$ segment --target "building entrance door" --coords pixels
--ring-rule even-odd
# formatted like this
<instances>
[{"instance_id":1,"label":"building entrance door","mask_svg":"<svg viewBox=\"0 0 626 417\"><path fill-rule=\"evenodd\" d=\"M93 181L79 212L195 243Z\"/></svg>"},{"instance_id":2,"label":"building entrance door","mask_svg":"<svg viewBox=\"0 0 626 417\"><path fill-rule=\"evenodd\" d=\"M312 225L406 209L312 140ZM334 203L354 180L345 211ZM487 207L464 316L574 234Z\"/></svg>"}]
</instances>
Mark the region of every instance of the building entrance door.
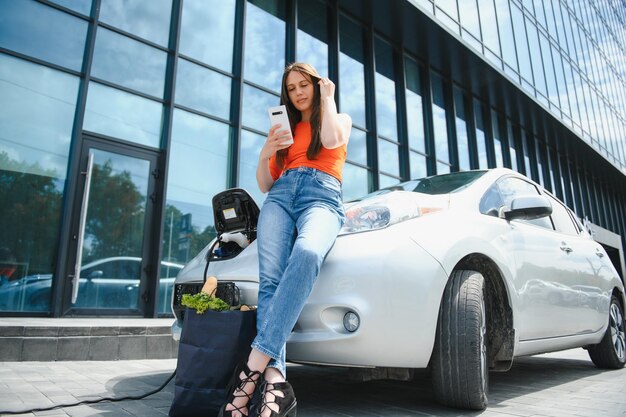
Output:
<instances>
[{"instance_id":1,"label":"building entrance door","mask_svg":"<svg viewBox=\"0 0 626 417\"><path fill-rule=\"evenodd\" d=\"M68 261L67 270L69 288L64 291L63 310L66 315L99 315L152 316L157 274L152 266L156 261L150 249L150 243L155 232L151 226L156 199L155 184L158 174L157 167L158 153L140 148L117 144L92 138L84 138L81 154L81 168L72 226L73 243Z\"/></svg>"}]
</instances>

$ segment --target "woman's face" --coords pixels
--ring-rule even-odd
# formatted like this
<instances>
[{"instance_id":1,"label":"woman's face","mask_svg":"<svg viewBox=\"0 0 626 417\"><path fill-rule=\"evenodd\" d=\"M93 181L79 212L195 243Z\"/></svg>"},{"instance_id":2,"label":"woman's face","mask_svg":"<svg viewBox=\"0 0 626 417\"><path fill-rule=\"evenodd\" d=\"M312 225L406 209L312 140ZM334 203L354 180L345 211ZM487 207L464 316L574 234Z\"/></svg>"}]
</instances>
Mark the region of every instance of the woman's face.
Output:
<instances>
[{"instance_id":1,"label":"woman's face","mask_svg":"<svg viewBox=\"0 0 626 417\"><path fill-rule=\"evenodd\" d=\"M307 113L311 111L314 97L314 86L310 78L295 70L293 70L287 75L286 82L286 87L289 99L296 109L302 112Z\"/></svg>"}]
</instances>

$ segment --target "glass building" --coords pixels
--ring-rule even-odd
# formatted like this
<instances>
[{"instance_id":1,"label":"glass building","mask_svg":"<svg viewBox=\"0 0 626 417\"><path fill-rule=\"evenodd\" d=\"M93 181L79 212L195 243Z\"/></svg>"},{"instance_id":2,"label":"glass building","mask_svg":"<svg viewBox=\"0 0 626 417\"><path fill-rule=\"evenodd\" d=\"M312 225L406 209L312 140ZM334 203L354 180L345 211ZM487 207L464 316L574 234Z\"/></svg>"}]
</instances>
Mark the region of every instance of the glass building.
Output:
<instances>
[{"instance_id":1,"label":"glass building","mask_svg":"<svg viewBox=\"0 0 626 417\"><path fill-rule=\"evenodd\" d=\"M264 197L256 188L255 171L259 151L269 128L265 108L278 104L282 71L287 63L306 60L336 83L339 109L350 114L354 122L344 174L344 198L348 200L406 179L447 172L492 167L509 167L539 182L586 221L621 272L626 221L626 7L618 0L150 0L0 0L0 265L11 264L16 270L0 289L0 315L54 316L109 315L155 317L169 314L172 281L181 267L215 236L211 196L229 187L245 187L260 204Z\"/></svg>"}]
</instances>

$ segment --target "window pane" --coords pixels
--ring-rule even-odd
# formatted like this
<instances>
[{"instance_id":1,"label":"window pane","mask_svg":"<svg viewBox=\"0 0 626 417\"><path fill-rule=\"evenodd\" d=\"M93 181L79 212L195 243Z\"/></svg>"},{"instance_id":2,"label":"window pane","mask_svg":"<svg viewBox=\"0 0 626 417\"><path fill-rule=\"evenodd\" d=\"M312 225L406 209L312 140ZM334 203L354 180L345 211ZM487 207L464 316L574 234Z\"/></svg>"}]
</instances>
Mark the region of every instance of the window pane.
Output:
<instances>
[{"instance_id":1,"label":"window pane","mask_svg":"<svg viewBox=\"0 0 626 417\"><path fill-rule=\"evenodd\" d=\"M254 199L259 206L260 206L267 196L259 190L256 180L256 171L260 152L266 138L243 129L241 132L239 169L239 182L238 186L245 189Z\"/></svg>"},{"instance_id":2,"label":"window pane","mask_svg":"<svg viewBox=\"0 0 626 417\"><path fill-rule=\"evenodd\" d=\"M421 68L417 63L406 57L406 89L405 94L406 96L408 135L409 148L425 153L425 139L423 119L423 107L421 93Z\"/></svg>"},{"instance_id":3,"label":"window pane","mask_svg":"<svg viewBox=\"0 0 626 417\"><path fill-rule=\"evenodd\" d=\"M398 145L383 139L378 139L377 143L378 147L378 159L379 169L389 174L400 176L399 170Z\"/></svg>"},{"instance_id":4,"label":"window pane","mask_svg":"<svg viewBox=\"0 0 626 417\"><path fill-rule=\"evenodd\" d=\"M368 172L366 169L347 163L346 163L343 170L343 181L342 185L343 193L343 201L349 201L364 196L369 192L368 183Z\"/></svg>"},{"instance_id":5,"label":"window pane","mask_svg":"<svg viewBox=\"0 0 626 417\"><path fill-rule=\"evenodd\" d=\"M509 12L509 0L495 0L496 10L497 14L499 35L502 46L502 57L507 64L516 71L518 71L514 38L512 30L513 30L510 13Z\"/></svg>"},{"instance_id":6,"label":"window pane","mask_svg":"<svg viewBox=\"0 0 626 417\"><path fill-rule=\"evenodd\" d=\"M52 2L63 6L67 8L75 11L85 15L90 15L91 5L91 0L49 0Z\"/></svg>"},{"instance_id":7,"label":"window pane","mask_svg":"<svg viewBox=\"0 0 626 417\"><path fill-rule=\"evenodd\" d=\"M541 46L541 50L544 66L546 78L548 96L549 100L553 103L558 107L559 103L558 91L556 85L556 81L552 59L551 57L550 46L549 42L546 37L542 34L540 37Z\"/></svg>"},{"instance_id":8,"label":"window pane","mask_svg":"<svg viewBox=\"0 0 626 417\"><path fill-rule=\"evenodd\" d=\"M176 93L176 103L210 114L229 120L230 109L231 78L205 68L190 62L179 57L177 70Z\"/></svg>"},{"instance_id":9,"label":"window pane","mask_svg":"<svg viewBox=\"0 0 626 417\"><path fill-rule=\"evenodd\" d=\"M280 100L278 96L271 94L248 85L244 85L243 93L242 112L243 112L242 117L243 125L256 129L263 132L269 132L270 127L270 123L267 112L267 108L279 105Z\"/></svg>"},{"instance_id":10,"label":"window pane","mask_svg":"<svg viewBox=\"0 0 626 417\"><path fill-rule=\"evenodd\" d=\"M482 169L488 168L488 162L486 146L486 136L484 132L484 125L482 109L482 104L478 101L474 99L474 112L476 128L476 132L477 150L479 162L479 168Z\"/></svg>"},{"instance_id":11,"label":"window pane","mask_svg":"<svg viewBox=\"0 0 626 417\"><path fill-rule=\"evenodd\" d=\"M188 56L229 72L232 71L235 10L236 0L184 0L183 5L180 41L180 52Z\"/></svg>"},{"instance_id":12,"label":"window pane","mask_svg":"<svg viewBox=\"0 0 626 417\"><path fill-rule=\"evenodd\" d=\"M78 71L81 69L87 29L87 22L71 15L33 1L0 1L0 46L11 50Z\"/></svg>"},{"instance_id":13,"label":"window pane","mask_svg":"<svg viewBox=\"0 0 626 417\"><path fill-rule=\"evenodd\" d=\"M533 79L530 59L523 15L520 9L513 4L510 4L510 8L517 51L520 73L527 81L532 82Z\"/></svg>"},{"instance_id":14,"label":"window pane","mask_svg":"<svg viewBox=\"0 0 626 417\"><path fill-rule=\"evenodd\" d=\"M454 86L454 96L456 116L455 119L459 165L459 170L470 170L471 166L469 142L469 138L467 128L467 124L464 94L461 90Z\"/></svg>"},{"instance_id":15,"label":"window pane","mask_svg":"<svg viewBox=\"0 0 626 417\"><path fill-rule=\"evenodd\" d=\"M367 165L367 157L366 136L366 132L363 131L357 128L352 128L349 142L347 148L347 160L355 162L363 165Z\"/></svg>"},{"instance_id":16,"label":"window pane","mask_svg":"<svg viewBox=\"0 0 626 417\"><path fill-rule=\"evenodd\" d=\"M161 98L163 97L167 55L166 53L142 43L104 28L100 27L97 32L91 75L148 94Z\"/></svg>"},{"instance_id":17,"label":"window pane","mask_svg":"<svg viewBox=\"0 0 626 417\"><path fill-rule=\"evenodd\" d=\"M0 229L2 233L0 256L15 266L15 272L8 278L12 281L38 274L46 275L48 278L35 293L23 285L18 285L10 289L7 285L0 295L0 311L49 311L52 276L57 260L56 243L60 224L69 150L79 83L79 78L5 55L0 54L0 106L3 110L0 114L0 199L3 209L0 218Z\"/></svg>"},{"instance_id":18,"label":"window pane","mask_svg":"<svg viewBox=\"0 0 626 417\"><path fill-rule=\"evenodd\" d=\"M391 177L383 174L379 174L379 188L383 188L395 185L399 183L401 181L397 178Z\"/></svg>"},{"instance_id":19,"label":"window pane","mask_svg":"<svg viewBox=\"0 0 626 417\"><path fill-rule=\"evenodd\" d=\"M248 1L246 13L245 44L244 70L246 79L280 93L282 75L285 67L285 32L286 26L284 1L278 0L269 0L265 1Z\"/></svg>"},{"instance_id":20,"label":"window pane","mask_svg":"<svg viewBox=\"0 0 626 417\"><path fill-rule=\"evenodd\" d=\"M229 139L229 126L179 109L174 109L167 188L166 214L164 218L166 234L171 233L176 243L174 250L165 245L163 253L169 262L185 263L198 253L215 235L213 211L211 205L211 197L227 187ZM178 250L178 239L182 231L189 237L189 241ZM181 231L181 223L185 215L188 230Z\"/></svg>"},{"instance_id":21,"label":"window pane","mask_svg":"<svg viewBox=\"0 0 626 417\"><path fill-rule=\"evenodd\" d=\"M340 111L348 114L352 117L353 124L365 128L366 125L364 65L363 40L363 31L362 27L341 15L340 20L340 42L341 50L339 60L340 73L339 74L339 91Z\"/></svg>"},{"instance_id":22,"label":"window pane","mask_svg":"<svg viewBox=\"0 0 626 417\"><path fill-rule=\"evenodd\" d=\"M84 123L84 129L129 141L157 148L160 144L160 134L162 118L162 107L160 103L99 84L92 81L89 86Z\"/></svg>"},{"instance_id":23,"label":"window pane","mask_svg":"<svg viewBox=\"0 0 626 417\"><path fill-rule=\"evenodd\" d=\"M481 52L482 50L479 43L481 39L479 17L477 5L475 0L458 1L459 13L461 20L461 24L463 28L467 32L463 32L463 37L474 47ZM469 36L468 31L471 36Z\"/></svg>"},{"instance_id":24,"label":"window pane","mask_svg":"<svg viewBox=\"0 0 626 417\"><path fill-rule=\"evenodd\" d=\"M517 154L513 129L513 126L510 120L507 119L507 130L509 145L511 164L511 169L516 170L514 171L520 172L517 162Z\"/></svg>"},{"instance_id":25,"label":"window pane","mask_svg":"<svg viewBox=\"0 0 626 417\"><path fill-rule=\"evenodd\" d=\"M496 167L504 167L503 157L502 150L502 142L501 138L500 125L497 112L492 111L491 114L492 126L493 136L494 142L493 140Z\"/></svg>"},{"instance_id":26,"label":"window pane","mask_svg":"<svg viewBox=\"0 0 626 417\"><path fill-rule=\"evenodd\" d=\"M433 122L433 129L435 144L435 155L438 161L449 163L448 139L446 117L446 113L444 100L443 79L438 75L434 73L431 73L432 102Z\"/></svg>"},{"instance_id":27,"label":"window pane","mask_svg":"<svg viewBox=\"0 0 626 417\"><path fill-rule=\"evenodd\" d=\"M496 23L496 13L493 0L478 0L481 25L482 37L484 43L496 56L500 56L500 51L498 30L498 26Z\"/></svg>"},{"instance_id":28,"label":"window pane","mask_svg":"<svg viewBox=\"0 0 626 417\"><path fill-rule=\"evenodd\" d=\"M164 46L168 46L169 29L172 6L172 0L129 1L127 0L107 0L101 2L100 9L99 20L160 45Z\"/></svg>"},{"instance_id":29,"label":"window pane","mask_svg":"<svg viewBox=\"0 0 626 417\"><path fill-rule=\"evenodd\" d=\"M525 174L528 178L531 178L531 172L532 172L530 164L530 152L528 144L528 140L527 135L524 129L521 130L521 135L523 150L523 151Z\"/></svg>"},{"instance_id":30,"label":"window pane","mask_svg":"<svg viewBox=\"0 0 626 417\"><path fill-rule=\"evenodd\" d=\"M526 27L528 35L528 41L530 49L534 79L534 85L537 90L545 96L547 96L546 86L543 68L543 65L539 43L537 28L531 24L529 20L526 17Z\"/></svg>"},{"instance_id":31,"label":"window pane","mask_svg":"<svg viewBox=\"0 0 626 417\"><path fill-rule=\"evenodd\" d=\"M411 179L415 179L425 177L427 173L426 157L424 155L414 152L409 152Z\"/></svg>"},{"instance_id":32,"label":"window pane","mask_svg":"<svg viewBox=\"0 0 626 417\"><path fill-rule=\"evenodd\" d=\"M376 86L375 90L376 100L376 115L378 134L387 138L394 140L398 140L397 125L397 116L395 92L394 62L393 55L393 51L390 45L376 37L376 69L375 80Z\"/></svg>"},{"instance_id":33,"label":"window pane","mask_svg":"<svg viewBox=\"0 0 626 417\"><path fill-rule=\"evenodd\" d=\"M297 61L306 62L314 66L320 75L325 77L328 76L328 45L327 8L325 4L315 0L304 1L298 3L298 24L299 28L297 36Z\"/></svg>"}]
</instances>

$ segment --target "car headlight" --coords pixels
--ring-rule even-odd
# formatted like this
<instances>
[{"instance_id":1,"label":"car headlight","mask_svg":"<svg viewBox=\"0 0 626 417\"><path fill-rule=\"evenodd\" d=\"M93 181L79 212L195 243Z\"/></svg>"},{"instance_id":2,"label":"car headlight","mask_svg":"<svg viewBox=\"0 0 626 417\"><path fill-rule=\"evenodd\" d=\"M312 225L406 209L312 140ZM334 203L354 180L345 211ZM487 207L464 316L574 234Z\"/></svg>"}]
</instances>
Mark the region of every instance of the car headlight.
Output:
<instances>
[{"instance_id":1,"label":"car headlight","mask_svg":"<svg viewBox=\"0 0 626 417\"><path fill-rule=\"evenodd\" d=\"M341 235L381 229L397 223L443 210L447 207L447 197L426 195L410 192L397 191L387 194L370 198L350 204L345 207L346 220L339 234Z\"/></svg>"}]
</instances>

